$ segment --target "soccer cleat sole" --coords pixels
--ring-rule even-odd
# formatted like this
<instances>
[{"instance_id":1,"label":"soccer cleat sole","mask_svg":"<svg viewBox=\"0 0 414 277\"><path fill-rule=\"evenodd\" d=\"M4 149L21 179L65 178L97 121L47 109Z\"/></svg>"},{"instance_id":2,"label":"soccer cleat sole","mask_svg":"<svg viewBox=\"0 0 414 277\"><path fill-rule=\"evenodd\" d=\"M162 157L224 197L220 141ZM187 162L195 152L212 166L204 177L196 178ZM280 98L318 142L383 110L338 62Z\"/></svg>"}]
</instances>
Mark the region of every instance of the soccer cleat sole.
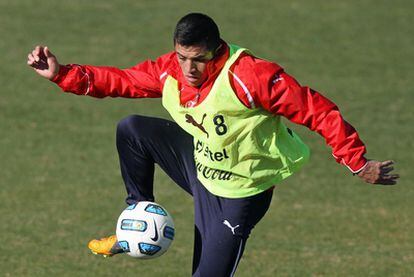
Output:
<instances>
[{"instance_id":1,"label":"soccer cleat sole","mask_svg":"<svg viewBox=\"0 0 414 277\"><path fill-rule=\"evenodd\" d=\"M98 254L97 252L91 251L94 255L100 255L104 257L105 258L109 258L113 256L114 255L102 254Z\"/></svg>"}]
</instances>

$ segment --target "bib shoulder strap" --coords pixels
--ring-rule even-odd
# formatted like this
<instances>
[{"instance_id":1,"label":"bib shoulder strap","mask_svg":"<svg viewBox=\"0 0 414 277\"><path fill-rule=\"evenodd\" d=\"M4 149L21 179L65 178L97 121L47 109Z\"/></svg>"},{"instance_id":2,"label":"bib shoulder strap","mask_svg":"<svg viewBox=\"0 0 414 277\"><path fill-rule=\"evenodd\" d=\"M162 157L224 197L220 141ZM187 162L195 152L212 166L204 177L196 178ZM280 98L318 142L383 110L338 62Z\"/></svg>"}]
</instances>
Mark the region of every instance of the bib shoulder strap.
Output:
<instances>
[{"instance_id":1,"label":"bib shoulder strap","mask_svg":"<svg viewBox=\"0 0 414 277\"><path fill-rule=\"evenodd\" d=\"M230 57L237 52L237 50L241 49L242 47L239 46L234 44L228 44L230 53L229 56Z\"/></svg>"},{"instance_id":2,"label":"bib shoulder strap","mask_svg":"<svg viewBox=\"0 0 414 277\"><path fill-rule=\"evenodd\" d=\"M227 71L231 66L238 58L242 52L250 53L251 52L247 49L234 44L228 44L229 48L229 57L223 69L224 69Z\"/></svg>"}]
</instances>

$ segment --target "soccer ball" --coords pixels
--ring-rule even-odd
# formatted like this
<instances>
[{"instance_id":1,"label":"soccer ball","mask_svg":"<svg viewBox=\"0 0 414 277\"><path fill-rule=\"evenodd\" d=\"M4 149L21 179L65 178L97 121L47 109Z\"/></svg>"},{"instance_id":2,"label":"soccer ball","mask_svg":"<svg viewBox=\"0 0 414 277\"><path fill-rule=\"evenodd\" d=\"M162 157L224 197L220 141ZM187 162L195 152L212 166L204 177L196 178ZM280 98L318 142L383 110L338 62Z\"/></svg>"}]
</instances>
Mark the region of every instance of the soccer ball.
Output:
<instances>
[{"instance_id":1,"label":"soccer ball","mask_svg":"<svg viewBox=\"0 0 414 277\"><path fill-rule=\"evenodd\" d=\"M118 243L128 255L136 258L149 259L161 256L162 254L166 252L173 240L175 231L172 218L165 208L155 202L142 201L127 207L121 214L117 222L116 232Z\"/></svg>"}]
</instances>

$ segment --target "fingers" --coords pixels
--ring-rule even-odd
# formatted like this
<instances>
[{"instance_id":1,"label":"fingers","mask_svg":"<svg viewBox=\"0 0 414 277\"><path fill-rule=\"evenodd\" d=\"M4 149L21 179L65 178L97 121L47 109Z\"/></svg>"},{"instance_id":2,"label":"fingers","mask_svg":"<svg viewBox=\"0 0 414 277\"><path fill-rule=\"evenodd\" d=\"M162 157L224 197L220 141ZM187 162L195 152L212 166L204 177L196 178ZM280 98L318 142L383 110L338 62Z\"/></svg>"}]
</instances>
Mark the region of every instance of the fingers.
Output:
<instances>
[{"instance_id":1,"label":"fingers","mask_svg":"<svg viewBox=\"0 0 414 277\"><path fill-rule=\"evenodd\" d=\"M388 167L386 168L381 168L380 170L381 174L386 174L392 171L393 169L394 171L394 167Z\"/></svg>"},{"instance_id":2,"label":"fingers","mask_svg":"<svg viewBox=\"0 0 414 277\"><path fill-rule=\"evenodd\" d=\"M390 175L386 175L389 173L394 170L393 163L394 165L394 162L390 160L389 161L385 161L380 163L379 168L380 172L380 176L382 177L395 176L399 176L396 174Z\"/></svg>"},{"instance_id":3,"label":"fingers","mask_svg":"<svg viewBox=\"0 0 414 277\"><path fill-rule=\"evenodd\" d=\"M55 58L55 57L50 51L47 46L44 46L38 45L28 54L27 63L28 65L36 68L40 66L44 67L48 64L49 60L47 59L51 58Z\"/></svg>"},{"instance_id":4,"label":"fingers","mask_svg":"<svg viewBox=\"0 0 414 277\"><path fill-rule=\"evenodd\" d=\"M385 185L392 185L396 184L400 176L397 174L390 174L394 169L394 161L390 160L385 161L381 162L379 161L371 160L365 168L357 175L361 178L368 183L374 184Z\"/></svg>"},{"instance_id":5,"label":"fingers","mask_svg":"<svg viewBox=\"0 0 414 277\"><path fill-rule=\"evenodd\" d=\"M381 180L381 182L374 183L374 184L381 185L394 185L396 184L396 180Z\"/></svg>"},{"instance_id":6,"label":"fingers","mask_svg":"<svg viewBox=\"0 0 414 277\"><path fill-rule=\"evenodd\" d=\"M400 176L398 175L400 174L387 174L390 172L395 168L391 167L387 167L389 168L385 168L381 169L381 173L379 177L379 182L377 182L375 183L382 184L391 185L396 184L396 183Z\"/></svg>"},{"instance_id":7,"label":"fingers","mask_svg":"<svg viewBox=\"0 0 414 277\"><path fill-rule=\"evenodd\" d=\"M397 174L393 174L391 175L380 176L382 177L374 183L376 184L387 185L395 185L400 176Z\"/></svg>"},{"instance_id":8,"label":"fingers","mask_svg":"<svg viewBox=\"0 0 414 277\"><path fill-rule=\"evenodd\" d=\"M43 46L37 46L28 54L28 58L27 63L29 66L35 67L40 61L40 55L42 47Z\"/></svg>"},{"instance_id":9,"label":"fingers","mask_svg":"<svg viewBox=\"0 0 414 277\"><path fill-rule=\"evenodd\" d=\"M380 168L382 168L390 166L394 164L394 161L390 160L386 161L380 163Z\"/></svg>"},{"instance_id":10,"label":"fingers","mask_svg":"<svg viewBox=\"0 0 414 277\"><path fill-rule=\"evenodd\" d=\"M37 68L41 66L44 67L47 63L48 62L43 59L37 58L36 57L33 53L29 53L28 56L27 64L32 67Z\"/></svg>"},{"instance_id":11,"label":"fingers","mask_svg":"<svg viewBox=\"0 0 414 277\"><path fill-rule=\"evenodd\" d=\"M35 59L32 54L33 53L29 53L28 56L27 64L31 66L35 63Z\"/></svg>"},{"instance_id":12,"label":"fingers","mask_svg":"<svg viewBox=\"0 0 414 277\"><path fill-rule=\"evenodd\" d=\"M46 62L45 61L41 59L37 61L36 62L36 58L33 55L33 53L29 53L28 56L27 64L32 67L36 68L40 67L44 67L46 64Z\"/></svg>"},{"instance_id":13,"label":"fingers","mask_svg":"<svg viewBox=\"0 0 414 277\"><path fill-rule=\"evenodd\" d=\"M37 45L28 56L28 62L30 59L31 64L35 63L34 62L38 63L42 61L45 61L45 57L47 60L47 58L54 57L54 56L50 51L47 46L45 46Z\"/></svg>"},{"instance_id":14,"label":"fingers","mask_svg":"<svg viewBox=\"0 0 414 277\"><path fill-rule=\"evenodd\" d=\"M42 52L43 54L43 46L36 46L32 52L32 56L33 56L35 61L38 62L39 62L41 57L40 56Z\"/></svg>"},{"instance_id":15,"label":"fingers","mask_svg":"<svg viewBox=\"0 0 414 277\"><path fill-rule=\"evenodd\" d=\"M50 58L55 56L52 54L47 46L45 46L43 50L43 54L44 54L46 58Z\"/></svg>"}]
</instances>

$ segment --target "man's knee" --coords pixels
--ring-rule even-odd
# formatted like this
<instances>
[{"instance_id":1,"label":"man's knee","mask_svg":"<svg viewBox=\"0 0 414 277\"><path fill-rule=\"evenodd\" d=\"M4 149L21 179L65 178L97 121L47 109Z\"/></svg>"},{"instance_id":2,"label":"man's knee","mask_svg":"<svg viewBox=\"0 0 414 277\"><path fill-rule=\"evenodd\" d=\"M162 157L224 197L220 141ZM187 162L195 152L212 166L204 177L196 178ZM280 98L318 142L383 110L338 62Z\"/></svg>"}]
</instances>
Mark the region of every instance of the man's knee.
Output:
<instances>
[{"instance_id":1,"label":"man's knee","mask_svg":"<svg viewBox=\"0 0 414 277\"><path fill-rule=\"evenodd\" d=\"M143 132L143 131L148 130L148 125L150 124L145 124L147 118L142 116L136 115L129 115L118 122L117 129L117 139L136 137L134 138L140 137Z\"/></svg>"}]
</instances>

